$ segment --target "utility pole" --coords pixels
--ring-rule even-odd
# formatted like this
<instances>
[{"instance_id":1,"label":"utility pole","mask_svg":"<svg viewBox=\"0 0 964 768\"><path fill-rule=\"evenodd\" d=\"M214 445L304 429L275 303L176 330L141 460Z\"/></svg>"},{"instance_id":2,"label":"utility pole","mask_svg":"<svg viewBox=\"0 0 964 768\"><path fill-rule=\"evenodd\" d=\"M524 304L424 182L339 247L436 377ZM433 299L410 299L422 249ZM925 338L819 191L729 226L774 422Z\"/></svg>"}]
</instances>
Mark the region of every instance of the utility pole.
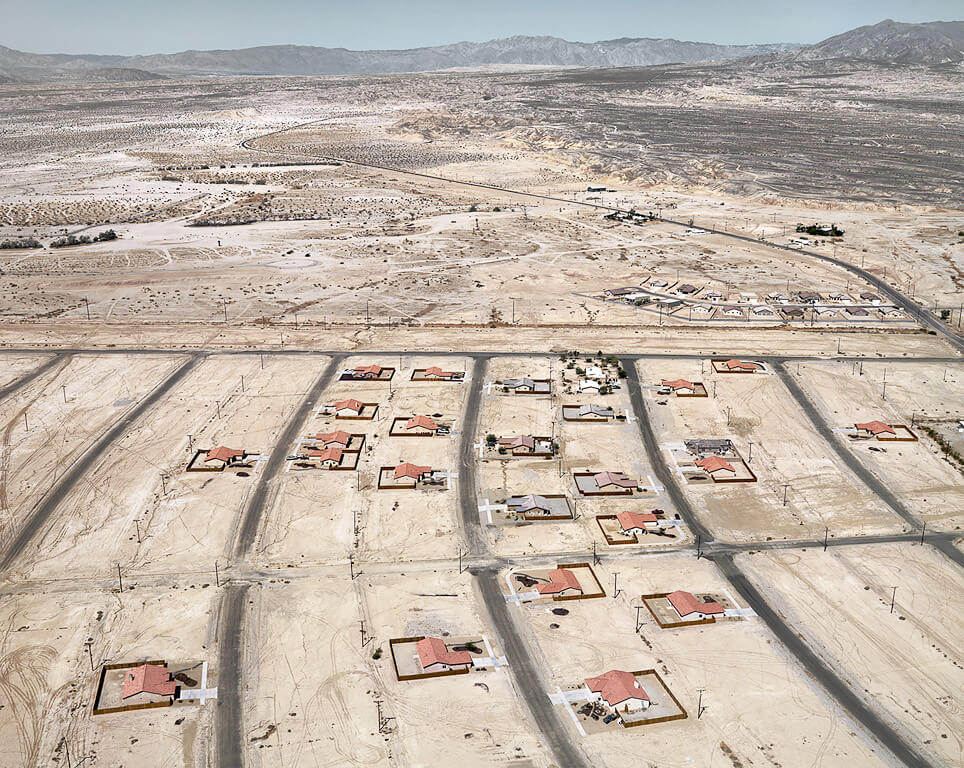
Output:
<instances>
[{"instance_id":1,"label":"utility pole","mask_svg":"<svg viewBox=\"0 0 964 768\"><path fill-rule=\"evenodd\" d=\"M784 483L783 488L784 488L783 501L783 506L787 506L787 492L789 485L788 483Z\"/></svg>"},{"instance_id":2,"label":"utility pole","mask_svg":"<svg viewBox=\"0 0 964 768\"><path fill-rule=\"evenodd\" d=\"M216 581L216 587L220 587L219 572L219 566L217 558L214 563L215 567Z\"/></svg>"},{"instance_id":3,"label":"utility pole","mask_svg":"<svg viewBox=\"0 0 964 768\"><path fill-rule=\"evenodd\" d=\"M638 635L641 625L639 617L640 615L640 611L643 606L639 604L636 608L636 622L635 631Z\"/></svg>"},{"instance_id":4,"label":"utility pole","mask_svg":"<svg viewBox=\"0 0 964 768\"><path fill-rule=\"evenodd\" d=\"M62 385L63 394L65 405L67 402L66 389L66 385ZM945 381L946 379L946 372L945 374Z\"/></svg>"},{"instance_id":5,"label":"utility pole","mask_svg":"<svg viewBox=\"0 0 964 768\"><path fill-rule=\"evenodd\" d=\"M244 377L242 374L240 378L241 384L241 390L243 394L245 392L244 381Z\"/></svg>"},{"instance_id":6,"label":"utility pole","mask_svg":"<svg viewBox=\"0 0 964 768\"><path fill-rule=\"evenodd\" d=\"M701 536L697 534L697 559L700 559L702 555L701 548Z\"/></svg>"},{"instance_id":7,"label":"utility pole","mask_svg":"<svg viewBox=\"0 0 964 768\"><path fill-rule=\"evenodd\" d=\"M823 550L826 551L828 546L829 528L830 527L825 527L825 537L824 541Z\"/></svg>"},{"instance_id":8,"label":"utility pole","mask_svg":"<svg viewBox=\"0 0 964 768\"><path fill-rule=\"evenodd\" d=\"M618 572L614 572L613 576L614 580L613 593L613 598L616 599L620 591L617 587L617 582Z\"/></svg>"},{"instance_id":9,"label":"utility pole","mask_svg":"<svg viewBox=\"0 0 964 768\"><path fill-rule=\"evenodd\" d=\"M698 705L697 710L697 718L700 719L705 709L702 705L702 696L705 689L699 689L698 693L699 693Z\"/></svg>"},{"instance_id":10,"label":"utility pole","mask_svg":"<svg viewBox=\"0 0 964 768\"><path fill-rule=\"evenodd\" d=\"M923 547L926 528L926 521L925 521L922 526L921 533L921 538L920 543Z\"/></svg>"},{"instance_id":11,"label":"utility pole","mask_svg":"<svg viewBox=\"0 0 964 768\"><path fill-rule=\"evenodd\" d=\"M259 353L261 370L265 369L264 368L264 357L263 353Z\"/></svg>"},{"instance_id":12,"label":"utility pole","mask_svg":"<svg viewBox=\"0 0 964 768\"><path fill-rule=\"evenodd\" d=\"M92 672L94 669L94 664L92 654L92 640L85 641L85 645L88 651L91 670Z\"/></svg>"},{"instance_id":13,"label":"utility pole","mask_svg":"<svg viewBox=\"0 0 964 768\"><path fill-rule=\"evenodd\" d=\"M366 325L370 325L370 300L366 299Z\"/></svg>"},{"instance_id":14,"label":"utility pole","mask_svg":"<svg viewBox=\"0 0 964 768\"><path fill-rule=\"evenodd\" d=\"M751 463L752 461L752 450L753 442L751 438L749 441L748 439L749 447L749 453L747 461L747 463Z\"/></svg>"},{"instance_id":15,"label":"utility pole","mask_svg":"<svg viewBox=\"0 0 964 768\"><path fill-rule=\"evenodd\" d=\"M121 568L119 563L117 563L117 572L119 583L119 592L122 592L123 590L122 578L121 573Z\"/></svg>"},{"instance_id":16,"label":"utility pole","mask_svg":"<svg viewBox=\"0 0 964 768\"><path fill-rule=\"evenodd\" d=\"M730 407L728 406L726 408L727 420L727 424L729 427L730 423Z\"/></svg>"},{"instance_id":17,"label":"utility pole","mask_svg":"<svg viewBox=\"0 0 964 768\"><path fill-rule=\"evenodd\" d=\"M354 557L353 553L349 553L349 557L350 577L353 581L356 577L354 570Z\"/></svg>"},{"instance_id":18,"label":"utility pole","mask_svg":"<svg viewBox=\"0 0 964 768\"><path fill-rule=\"evenodd\" d=\"M219 420L221 417L220 409L220 405L219 401L216 401L217 412L217 416Z\"/></svg>"},{"instance_id":19,"label":"utility pole","mask_svg":"<svg viewBox=\"0 0 964 768\"><path fill-rule=\"evenodd\" d=\"M361 638L361 647L365 648L364 647L374 639L373 636L366 636L365 623L364 619L360 620Z\"/></svg>"},{"instance_id":20,"label":"utility pole","mask_svg":"<svg viewBox=\"0 0 964 768\"><path fill-rule=\"evenodd\" d=\"M597 553L595 540L593 543L593 564L598 565L601 561Z\"/></svg>"},{"instance_id":21,"label":"utility pole","mask_svg":"<svg viewBox=\"0 0 964 768\"><path fill-rule=\"evenodd\" d=\"M142 543L139 531L139 522L137 518L135 518L135 524L136 536L138 544Z\"/></svg>"},{"instance_id":22,"label":"utility pole","mask_svg":"<svg viewBox=\"0 0 964 768\"><path fill-rule=\"evenodd\" d=\"M24 416L25 431L29 431L29 429L26 409L23 414Z\"/></svg>"},{"instance_id":23,"label":"utility pole","mask_svg":"<svg viewBox=\"0 0 964 768\"><path fill-rule=\"evenodd\" d=\"M896 592L897 586L893 587L892 599L890 608L890 612L892 615L894 611Z\"/></svg>"},{"instance_id":24,"label":"utility pole","mask_svg":"<svg viewBox=\"0 0 964 768\"><path fill-rule=\"evenodd\" d=\"M84 300L87 318L88 322L91 319L90 314L89 307L89 303L87 298L85 295Z\"/></svg>"},{"instance_id":25,"label":"utility pole","mask_svg":"<svg viewBox=\"0 0 964 768\"><path fill-rule=\"evenodd\" d=\"M162 472L160 476L162 483L162 495L166 496L166 480L165 476Z\"/></svg>"},{"instance_id":26,"label":"utility pole","mask_svg":"<svg viewBox=\"0 0 964 768\"><path fill-rule=\"evenodd\" d=\"M188 434L189 444L189 453L193 453L193 442L192 435Z\"/></svg>"}]
</instances>

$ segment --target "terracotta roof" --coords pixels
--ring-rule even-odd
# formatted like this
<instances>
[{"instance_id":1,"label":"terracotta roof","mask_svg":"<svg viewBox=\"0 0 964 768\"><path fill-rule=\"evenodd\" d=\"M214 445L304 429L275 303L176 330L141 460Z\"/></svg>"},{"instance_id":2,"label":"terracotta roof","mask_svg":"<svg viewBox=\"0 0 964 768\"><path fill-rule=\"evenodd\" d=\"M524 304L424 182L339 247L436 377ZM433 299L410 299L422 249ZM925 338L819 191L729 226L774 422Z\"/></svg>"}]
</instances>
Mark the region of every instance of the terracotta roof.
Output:
<instances>
[{"instance_id":1,"label":"terracotta roof","mask_svg":"<svg viewBox=\"0 0 964 768\"><path fill-rule=\"evenodd\" d=\"M896 434L895 430L889 425L878 420L874 420L866 423L858 423L855 425L858 430L868 431L875 435L882 433Z\"/></svg>"},{"instance_id":2,"label":"terracotta roof","mask_svg":"<svg viewBox=\"0 0 964 768\"><path fill-rule=\"evenodd\" d=\"M310 457L315 458L322 462L327 461L333 461L336 463L340 463L343 455L342 449L337 447L331 447L320 450L315 448L309 448L306 454Z\"/></svg>"},{"instance_id":3,"label":"terracotta roof","mask_svg":"<svg viewBox=\"0 0 964 768\"><path fill-rule=\"evenodd\" d=\"M707 614L720 614L724 613L724 608L717 602L701 602L691 593L679 590L667 595L667 598L682 618L696 612Z\"/></svg>"},{"instance_id":4,"label":"terracotta roof","mask_svg":"<svg viewBox=\"0 0 964 768\"><path fill-rule=\"evenodd\" d=\"M591 691L600 693L602 698L612 707L630 699L636 698L645 701L650 701L649 697L631 672L616 670L610 670L602 675L585 679L585 683Z\"/></svg>"},{"instance_id":5,"label":"terracotta roof","mask_svg":"<svg viewBox=\"0 0 964 768\"><path fill-rule=\"evenodd\" d=\"M624 531L636 528L643 528L646 523L655 523L658 519L654 514L626 511L616 514L617 520Z\"/></svg>"},{"instance_id":6,"label":"terracotta roof","mask_svg":"<svg viewBox=\"0 0 964 768\"><path fill-rule=\"evenodd\" d=\"M682 388L695 389L694 384L687 380L677 379L675 380L662 380L662 386L666 387L670 387L674 390L680 389Z\"/></svg>"},{"instance_id":7,"label":"terracotta roof","mask_svg":"<svg viewBox=\"0 0 964 768\"><path fill-rule=\"evenodd\" d=\"M436 366L432 366L425 369L424 375L429 376L433 376L443 378L450 378L454 375L453 372L443 371L440 367Z\"/></svg>"},{"instance_id":8,"label":"terracotta roof","mask_svg":"<svg viewBox=\"0 0 964 768\"><path fill-rule=\"evenodd\" d=\"M574 572L568 569L560 568L549 572L549 583L536 585L537 591L541 594L556 594L564 591L567 589L574 589L582 591L581 586Z\"/></svg>"},{"instance_id":9,"label":"terracotta roof","mask_svg":"<svg viewBox=\"0 0 964 768\"><path fill-rule=\"evenodd\" d=\"M737 470L725 459L719 456L707 456L696 461L696 464L707 472L710 473L721 470L727 470L733 472Z\"/></svg>"},{"instance_id":10,"label":"terracotta roof","mask_svg":"<svg viewBox=\"0 0 964 768\"><path fill-rule=\"evenodd\" d=\"M637 484L622 472L603 471L594 475L594 479L598 487L602 488L612 484L623 488L634 488Z\"/></svg>"},{"instance_id":11,"label":"terracotta roof","mask_svg":"<svg viewBox=\"0 0 964 768\"><path fill-rule=\"evenodd\" d=\"M407 421L405 429L421 428L433 431L437 430L438 426L435 421L428 416L420 415L416 415Z\"/></svg>"},{"instance_id":12,"label":"terracotta roof","mask_svg":"<svg viewBox=\"0 0 964 768\"><path fill-rule=\"evenodd\" d=\"M333 443L338 443L346 447L350 444L351 436L347 431L339 430L331 433L319 433L315 435L315 438L326 446Z\"/></svg>"},{"instance_id":13,"label":"terracotta roof","mask_svg":"<svg viewBox=\"0 0 964 768\"><path fill-rule=\"evenodd\" d=\"M366 375L379 376L383 369L381 366L373 364L374 365L362 366L356 366L353 370L356 375Z\"/></svg>"},{"instance_id":14,"label":"terracotta roof","mask_svg":"<svg viewBox=\"0 0 964 768\"><path fill-rule=\"evenodd\" d=\"M451 666L468 664L472 663L470 651L463 651L453 652L448 650L443 640L431 637L426 637L416 642L416 649L421 666L425 669L434 664L439 663Z\"/></svg>"},{"instance_id":15,"label":"terracotta roof","mask_svg":"<svg viewBox=\"0 0 964 768\"><path fill-rule=\"evenodd\" d=\"M147 693L162 696L175 695L177 683L171 679L171 675L165 667L149 664L144 664L128 670L125 674L122 690L122 700L141 693Z\"/></svg>"},{"instance_id":16,"label":"terracotta roof","mask_svg":"<svg viewBox=\"0 0 964 768\"><path fill-rule=\"evenodd\" d=\"M363 409L363 403L362 403L356 399L349 399L334 402L334 410L341 410L346 409L359 412Z\"/></svg>"},{"instance_id":17,"label":"terracotta roof","mask_svg":"<svg viewBox=\"0 0 964 768\"><path fill-rule=\"evenodd\" d=\"M424 474L431 472L431 467L415 465L409 462L405 462L398 465L394 468L394 479L407 478L418 479Z\"/></svg>"},{"instance_id":18,"label":"terracotta roof","mask_svg":"<svg viewBox=\"0 0 964 768\"><path fill-rule=\"evenodd\" d=\"M232 459L237 457L241 457L245 454L243 450L232 449L224 446L220 446L208 451L204 460L205 461L218 460L227 463Z\"/></svg>"},{"instance_id":19,"label":"terracotta roof","mask_svg":"<svg viewBox=\"0 0 964 768\"><path fill-rule=\"evenodd\" d=\"M730 369L753 370L759 369L759 365L755 363L742 361L734 359L725 360L724 364Z\"/></svg>"}]
</instances>

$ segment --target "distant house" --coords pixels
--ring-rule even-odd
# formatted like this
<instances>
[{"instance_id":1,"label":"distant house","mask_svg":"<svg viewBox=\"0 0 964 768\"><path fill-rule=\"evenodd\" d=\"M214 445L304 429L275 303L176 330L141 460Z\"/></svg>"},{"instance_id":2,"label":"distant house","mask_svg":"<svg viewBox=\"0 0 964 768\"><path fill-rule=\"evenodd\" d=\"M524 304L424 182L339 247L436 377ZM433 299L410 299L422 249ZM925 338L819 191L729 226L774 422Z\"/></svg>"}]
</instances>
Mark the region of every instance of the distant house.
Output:
<instances>
[{"instance_id":1,"label":"distant house","mask_svg":"<svg viewBox=\"0 0 964 768\"><path fill-rule=\"evenodd\" d=\"M396 481L409 479L418 482L433 472L430 466L420 466L408 462L404 462L394 467L393 473L393 477Z\"/></svg>"},{"instance_id":2,"label":"distant house","mask_svg":"<svg viewBox=\"0 0 964 768\"><path fill-rule=\"evenodd\" d=\"M641 513L629 511L625 511L616 515L616 519L620 526L621 532L628 535L640 535L644 534L649 530L654 530L659 528L658 519L655 514L649 513Z\"/></svg>"},{"instance_id":3,"label":"distant house","mask_svg":"<svg viewBox=\"0 0 964 768\"><path fill-rule=\"evenodd\" d=\"M448 671L467 670L472 664L472 659L469 651L449 651L444 641L440 638L426 637L416 641L416 652L423 671L428 673Z\"/></svg>"},{"instance_id":4,"label":"distant house","mask_svg":"<svg viewBox=\"0 0 964 768\"><path fill-rule=\"evenodd\" d=\"M734 467L725 459L719 456L712 455L701 458L696 461L696 465L702 469L713 478L726 478L735 477L736 471Z\"/></svg>"},{"instance_id":5,"label":"distant house","mask_svg":"<svg viewBox=\"0 0 964 768\"><path fill-rule=\"evenodd\" d=\"M880 306L879 310L884 317L899 318L903 318L906 314L901 310L894 306Z\"/></svg>"},{"instance_id":6,"label":"distant house","mask_svg":"<svg viewBox=\"0 0 964 768\"><path fill-rule=\"evenodd\" d=\"M692 311L697 314L710 314L714 311L714 307L706 304L693 304L692 307Z\"/></svg>"},{"instance_id":7,"label":"distant house","mask_svg":"<svg viewBox=\"0 0 964 768\"><path fill-rule=\"evenodd\" d=\"M752 306L752 311L754 315L759 316L764 316L771 317L775 315L774 311L770 307L763 305Z\"/></svg>"},{"instance_id":8,"label":"distant house","mask_svg":"<svg viewBox=\"0 0 964 768\"><path fill-rule=\"evenodd\" d=\"M835 303L849 303L851 299L849 295L844 293L838 292L833 292L829 294L829 300Z\"/></svg>"},{"instance_id":9,"label":"distant house","mask_svg":"<svg viewBox=\"0 0 964 768\"><path fill-rule=\"evenodd\" d=\"M711 289L703 293L702 298L712 302L720 302L723 298L723 293L715 289Z\"/></svg>"},{"instance_id":10,"label":"distant house","mask_svg":"<svg viewBox=\"0 0 964 768\"><path fill-rule=\"evenodd\" d=\"M664 288L669 285L668 281L661 279L655 279L650 281L648 285L651 287L659 289L660 288Z\"/></svg>"},{"instance_id":11,"label":"distant house","mask_svg":"<svg viewBox=\"0 0 964 768\"><path fill-rule=\"evenodd\" d=\"M604 290L604 294L611 297L623 297L640 292L638 287L620 287L618 288L610 288Z\"/></svg>"},{"instance_id":12,"label":"distant house","mask_svg":"<svg viewBox=\"0 0 964 768\"><path fill-rule=\"evenodd\" d=\"M650 698L632 673L618 670L610 670L602 675L585 679L585 683L590 692L597 695L596 699L601 699L613 712L631 713L643 711L651 705Z\"/></svg>"},{"instance_id":13,"label":"distant house","mask_svg":"<svg viewBox=\"0 0 964 768\"><path fill-rule=\"evenodd\" d=\"M862 292L860 295L861 300L876 305L881 302L881 298L876 293L870 292Z\"/></svg>"},{"instance_id":14,"label":"distant house","mask_svg":"<svg viewBox=\"0 0 964 768\"><path fill-rule=\"evenodd\" d=\"M591 391L598 393L600 390L602 385L600 381L592 379L582 379L579 384L579 392Z\"/></svg>"},{"instance_id":15,"label":"distant house","mask_svg":"<svg viewBox=\"0 0 964 768\"><path fill-rule=\"evenodd\" d=\"M743 317L744 315L743 310L738 306L732 305L728 305L723 307L723 313L725 316L736 317Z\"/></svg>"},{"instance_id":16,"label":"distant house","mask_svg":"<svg viewBox=\"0 0 964 768\"><path fill-rule=\"evenodd\" d=\"M772 292L767 295L767 299L772 302L779 303L786 303L788 299L787 295L781 292Z\"/></svg>"},{"instance_id":17,"label":"distant house","mask_svg":"<svg viewBox=\"0 0 964 768\"><path fill-rule=\"evenodd\" d=\"M878 420L874 420L866 423L859 423L855 424L858 435L865 437L877 437L883 435L892 435L896 436L896 430L891 426Z\"/></svg>"},{"instance_id":18,"label":"distant house","mask_svg":"<svg viewBox=\"0 0 964 768\"><path fill-rule=\"evenodd\" d=\"M225 446L219 446L206 452L205 458L202 460L205 465L209 464L216 467L225 468L243 462L245 454L243 450L229 448Z\"/></svg>"},{"instance_id":19,"label":"distant house","mask_svg":"<svg viewBox=\"0 0 964 768\"><path fill-rule=\"evenodd\" d=\"M523 377L519 378L504 379L503 386L516 393L525 393L548 394L551 390L551 383L547 380L535 379L528 377Z\"/></svg>"},{"instance_id":20,"label":"distant house","mask_svg":"<svg viewBox=\"0 0 964 768\"><path fill-rule=\"evenodd\" d=\"M578 414L579 418L597 418L601 420L610 419L614 417L614 412L611 407L589 404L579 406Z\"/></svg>"},{"instance_id":21,"label":"distant house","mask_svg":"<svg viewBox=\"0 0 964 768\"><path fill-rule=\"evenodd\" d=\"M867 318L870 316L867 310L860 307L848 307L844 310L847 315L856 318Z\"/></svg>"},{"instance_id":22,"label":"distant house","mask_svg":"<svg viewBox=\"0 0 964 768\"><path fill-rule=\"evenodd\" d=\"M546 516L552 514L552 505L550 501L543 496L536 494L530 494L522 496L514 496L508 498L506 504L509 509L513 511L529 515L541 515Z\"/></svg>"},{"instance_id":23,"label":"distant house","mask_svg":"<svg viewBox=\"0 0 964 768\"><path fill-rule=\"evenodd\" d=\"M689 296L697 292L698 289L694 286L690 284L682 284L676 288L676 292L681 295Z\"/></svg>"},{"instance_id":24,"label":"distant house","mask_svg":"<svg viewBox=\"0 0 964 768\"><path fill-rule=\"evenodd\" d=\"M803 303L810 304L814 304L820 300L820 294L810 291L798 291L795 295L795 299Z\"/></svg>"},{"instance_id":25,"label":"distant house","mask_svg":"<svg viewBox=\"0 0 964 768\"><path fill-rule=\"evenodd\" d=\"M785 306L781 308L781 310L785 317L792 319L803 319L805 316L805 310L799 307L789 306Z\"/></svg>"},{"instance_id":26,"label":"distant house","mask_svg":"<svg viewBox=\"0 0 964 768\"><path fill-rule=\"evenodd\" d=\"M823 306L821 307L816 307L815 312L818 317L828 318L833 317L837 315L837 311L829 307Z\"/></svg>"},{"instance_id":27,"label":"distant house","mask_svg":"<svg viewBox=\"0 0 964 768\"><path fill-rule=\"evenodd\" d=\"M557 568L548 573L549 582L535 585L535 589L541 594L562 597L572 595L579 595L583 594L583 590L575 573L571 570L564 568Z\"/></svg>"},{"instance_id":28,"label":"distant house","mask_svg":"<svg viewBox=\"0 0 964 768\"><path fill-rule=\"evenodd\" d=\"M130 669L124 675L121 698L125 700L140 694L148 694L156 696L176 696L178 684L165 667L152 664L144 664Z\"/></svg>"},{"instance_id":29,"label":"distant house","mask_svg":"<svg viewBox=\"0 0 964 768\"><path fill-rule=\"evenodd\" d=\"M718 602L712 601L701 602L690 592L680 590L667 594L667 599L676 611L680 618L698 620L709 618L724 614L725 610Z\"/></svg>"}]
</instances>

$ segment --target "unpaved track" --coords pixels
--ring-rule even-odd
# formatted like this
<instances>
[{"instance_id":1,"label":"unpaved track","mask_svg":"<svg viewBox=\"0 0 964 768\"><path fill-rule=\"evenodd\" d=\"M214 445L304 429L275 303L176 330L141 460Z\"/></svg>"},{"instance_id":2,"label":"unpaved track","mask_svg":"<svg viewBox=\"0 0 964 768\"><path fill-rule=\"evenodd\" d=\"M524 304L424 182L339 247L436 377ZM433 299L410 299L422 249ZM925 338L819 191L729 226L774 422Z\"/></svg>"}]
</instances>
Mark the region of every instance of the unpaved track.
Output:
<instances>
[{"instance_id":1,"label":"unpaved track","mask_svg":"<svg viewBox=\"0 0 964 768\"><path fill-rule=\"evenodd\" d=\"M68 468L34 507L16 535L6 548L0 561L0 572L6 572L39 532L43 530L54 511L105 452L128 428L187 376L204 358L199 354L192 354L97 440Z\"/></svg>"},{"instance_id":2,"label":"unpaved track","mask_svg":"<svg viewBox=\"0 0 964 768\"><path fill-rule=\"evenodd\" d=\"M0 400L4 399L29 384L37 378L55 366L61 361L72 354L68 352L59 352L50 357L50 359L0 388Z\"/></svg>"}]
</instances>

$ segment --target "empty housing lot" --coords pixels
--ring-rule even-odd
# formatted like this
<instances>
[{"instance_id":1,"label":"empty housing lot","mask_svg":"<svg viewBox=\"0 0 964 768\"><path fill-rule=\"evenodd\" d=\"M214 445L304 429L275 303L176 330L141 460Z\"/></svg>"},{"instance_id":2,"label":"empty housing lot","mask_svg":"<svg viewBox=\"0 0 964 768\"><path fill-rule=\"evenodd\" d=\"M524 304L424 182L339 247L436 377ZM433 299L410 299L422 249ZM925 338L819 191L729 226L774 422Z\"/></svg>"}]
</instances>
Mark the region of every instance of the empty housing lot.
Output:
<instances>
[{"instance_id":1,"label":"empty housing lot","mask_svg":"<svg viewBox=\"0 0 964 768\"><path fill-rule=\"evenodd\" d=\"M817 551L755 554L738 558L753 580L762 587L793 628L805 637L895 729L941 764L958 765L964 755L964 746L959 729L961 710L957 699L964 682L961 660L960 616L964 606L964 580L959 569L951 569L935 551L908 543L864 549L843 547L824 554Z\"/></svg>"},{"instance_id":2,"label":"empty housing lot","mask_svg":"<svg viewBox=\"0 0 964 768\"><path fill-rule=\"evenodd\" d=\"M807 419L778 376L769 373L723 374L712 371L707 362L701 375L690 360L691 375L701 377L711 394L708 398L650 397L647 402L663 452L679 465L688 451L680 448L686 439L730 439L757 478L756 482L723 484L707 480L699 483L683 481L684 490L694 502L701 521L722 538L742 540L823 537L828 526L834 536L905 531L907 525L857 480ZM658 381L664 369L685 370L683 361L643 361L639 367L641 381Z\"/></svg>"}]
</instances>

